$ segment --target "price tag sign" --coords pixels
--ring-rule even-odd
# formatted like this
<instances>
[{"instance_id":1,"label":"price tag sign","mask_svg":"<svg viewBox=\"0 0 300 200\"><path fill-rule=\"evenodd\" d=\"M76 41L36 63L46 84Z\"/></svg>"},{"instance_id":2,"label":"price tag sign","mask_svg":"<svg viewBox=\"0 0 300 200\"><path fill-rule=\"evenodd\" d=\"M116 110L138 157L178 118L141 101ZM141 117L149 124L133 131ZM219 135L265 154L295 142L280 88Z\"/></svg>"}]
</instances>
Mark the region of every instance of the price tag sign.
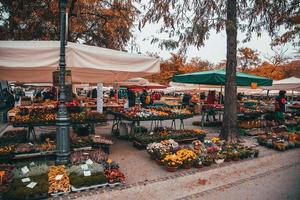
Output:
<instances>
[{"instance_id":1,"label":"price tag sign","mask_svg":"<svg viewBox=\"0 0 300 200\"><path fill-rule=\"evenodd\" d=\"M86 162L86 164L91 165L93 164L93 161L90 159L89 158Z\"/></svg>"},{"instance_id":2,"label":"price tag sign","mask_svg":"<svg viewBox=\"0 0 300 200\"><path fill-rule=\"evenodd\" d=\"M88 165L86 164L82 164L84 165L81 165L82 170L88 170Z\"/></svg>"},{"instance_id":3,"label":"price tag sign","mask_svg":"<svg viewBox=\"0 0 300 200\"><path fill-rule=\"evenodd\" d=\"M32 182L25 187L27 187L32 189L38 184L36 182Z\"/></svg>"},{"instance_id":4,"label":"price tag sign","mask_svg":"<svg viewBox=\"0 0 300 200\"><path fill-rule=\"evenodd\" d=\"M30 178L25 178L21 179L23 183L28 182L30 182Z\"/></svg>"},{"instance_id":5,"label":"price tag sign","mask_svg":"<svg viewBox=\"0 0 300 200\"><path fill-rule=\"evenodd\" d=\"M84 176L91 176L91 171L84 171Z\"/></svg>"},{"instance_id":6,"label":"price tag sign","mask_svg":"<svg viewBox=\"0 0 300 200\"><path fill-rule=\"evenodd\" d=\"M21 170L23 174L27 174L29 171L28 167L26 166L25 166L21 168Z\"/></svg>"},{"instance_id":7,"label":"price tag sign","mask_svg":"<svg viewBox=\"0 0 300 200\"><path fill-rule=\"evenodd\" d=\"M62 179L63 175L58 175L55 177L56 178L54 179L58 181Z\"/></svg>"}]
</instances>

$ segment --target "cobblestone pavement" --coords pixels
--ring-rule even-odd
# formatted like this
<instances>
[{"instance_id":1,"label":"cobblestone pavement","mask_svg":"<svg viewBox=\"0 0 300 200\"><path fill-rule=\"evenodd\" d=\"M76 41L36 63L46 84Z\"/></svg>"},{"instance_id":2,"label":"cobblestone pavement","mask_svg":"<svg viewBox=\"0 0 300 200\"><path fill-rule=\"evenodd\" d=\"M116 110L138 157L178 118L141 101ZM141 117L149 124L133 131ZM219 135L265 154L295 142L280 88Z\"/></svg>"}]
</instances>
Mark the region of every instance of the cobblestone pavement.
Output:
<instances>
[{"instance_id":1,"label":"cobblestone pavement","mask_svg":"<svg viewBox=\"0 0 300 200\"><path fill-rule=\"evenodd\" d=\"M115 188L103 188L69 195L59 199L79 199L83 200L109 199L119 200L132 199L144 200L151 199L270 199L274 200L289 199L299 199L300 183L300 149L296 149L285 152L269 154L255 159L245 160L237 162L224 163L220 165L214 165L209 168L184 170L174 174L165 172L163 169L159 169L166 175L159 178L133 183L128 183L123 186ZM131 165L138 168L139 166Z\"/></svg>"}]
</instances>

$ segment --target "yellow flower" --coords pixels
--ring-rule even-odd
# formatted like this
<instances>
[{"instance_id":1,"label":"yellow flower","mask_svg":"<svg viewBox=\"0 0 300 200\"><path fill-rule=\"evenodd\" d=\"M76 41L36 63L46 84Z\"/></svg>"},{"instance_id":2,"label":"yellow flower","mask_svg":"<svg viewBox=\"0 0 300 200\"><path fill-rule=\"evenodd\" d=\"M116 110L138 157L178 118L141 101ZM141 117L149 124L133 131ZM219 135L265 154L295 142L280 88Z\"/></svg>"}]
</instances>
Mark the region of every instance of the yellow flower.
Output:
<instances>
[{"instance_id":1,"label":"yellow flower","mask_svg":"<svg viewBox=\"0 0 300 200\"><path fill-rule=\"evenodd\" d=\"M110 160L109 158L107 161L108 164L111 164L112 162L111 158Z\"/></svg>"}]
</instances>

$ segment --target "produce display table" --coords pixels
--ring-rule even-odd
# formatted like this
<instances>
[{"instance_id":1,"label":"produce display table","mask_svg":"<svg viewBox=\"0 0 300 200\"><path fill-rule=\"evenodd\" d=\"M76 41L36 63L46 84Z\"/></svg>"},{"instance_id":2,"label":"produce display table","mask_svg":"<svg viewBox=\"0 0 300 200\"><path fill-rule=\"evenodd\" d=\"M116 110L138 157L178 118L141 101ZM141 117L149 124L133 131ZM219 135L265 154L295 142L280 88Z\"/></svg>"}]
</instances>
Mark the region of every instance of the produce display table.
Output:
<instances>
[{"instance_id":1,"label":"produce display table","mask_svg":"<svg viewBox=\"0 0 300 200\"><path fill-rule=\"evenodd\" d=\"M28 122L30 123L12 123L13 127L20 127L27 128L27 134L26 136L27 140L32 136L34 141L35 141L36 143L37 139L35 131L35 128L38 127L55 126L57 122L53 121L43 121L45 122L34 123ZM85 121L72 121L71 120L70 125L74 126L75 125L85 125L90 126L93 134L95 131L95 126L96 124L100 124L105 122L107 121L103 119L103 120Z\"/></svg>"},{"instance_id":2,"label":"produce display table","mask_svg":"<svg viewBox=\"0 0 300 200\"><path fill-rule=\"evenodd\" d=\"M209 118L207 117L210 116L212 112L216 115L218 115L219 121L221 121L223 115L224 109L222 108L211 108L209 109L205 108L207 109L202 109L201 114L201 126L203 130L204 127L205 119Z\"/></svg>"},{"instance_id":3,"label":"produce display table","mask_svg":"<svg viewBox=\"0 0 300 200\"><path fill-rule=\"evenodd\" d=\"M150 132L155 128L161 126L162 126L162 121L171 120L172 120L171 124L171 128L176 129L177 125L175 120L180 120L179 129L184 129L184 119L190 118L194 116L191 114L170 115L168 116L159 116L139 117L129 117L126 115L122 113L114 111L112 111L108 112L114 116L112 128L112 133L119 132L120 123L122 123L126 121L130 123L130 133L134 133L133 132L135 128L139 129L138 133L139 132L141 131L140 128L140 122L150 121L151 123L149 132Z\"/></svg>"}]
</instances>

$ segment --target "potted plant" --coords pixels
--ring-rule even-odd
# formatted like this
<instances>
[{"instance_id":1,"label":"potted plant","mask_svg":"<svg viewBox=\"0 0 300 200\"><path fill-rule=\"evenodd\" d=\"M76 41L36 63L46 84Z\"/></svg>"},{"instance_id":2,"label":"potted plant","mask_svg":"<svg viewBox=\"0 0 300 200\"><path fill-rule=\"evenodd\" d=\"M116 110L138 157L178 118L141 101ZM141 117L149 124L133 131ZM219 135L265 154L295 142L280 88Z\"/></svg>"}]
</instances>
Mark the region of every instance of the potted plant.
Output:
<instances>
[{"instance_id":1,"label":"potted plant","mask_svg":"<svg viewBox=\"0 0 300 200\"><path fill-rule=\"evenodd\" d=\"M240 150L239 148L240 158L241 159L245 159L249 157L249 153L247 149L245 148L241 148Z\"/></svg>"},{"instance_id":2,"label":"potted plant","mask_svg":"<svg viewBox=\"0 0 300 200\"><path fill-rule=\"evenodd\" d=\"M201 157L197 157L194 162L194 166L197 168L202 168L203 166L202 158Z\"/></svg>"},{"instance_id":3,"label":"potted plant","mask_svg":"<svg viewBox=\"0 0 300 200\"><path fill-rule=\"evenodd\" d=\"M186 169L190 169L197 157L196 153L191 150L186 149L182 149L176 152L177 157L178 156L182 159L183 165L184 168Z\"/></svg>"},{"instance_id":4,"label":"potted plant","mask_svg":"<svg viewBox=\"0 0 300 200\"><path fill-rule=\"evenodd\" d=\"M216 158L215 157L215 162L216 164L220 164L224 162L226 157L226 155L220 152L218 152Z\"/></svg>"},{"instance_id":5,"label":"potted plant","mask_svg":"<svg viewBox=\"0 0 300 200\"><path fill-rule=\"evenodd\" d=\"M232 153L233 153L232 160L234 161L238 161L240 158L240 154L235 148Z\"/></svg>"},{"instance_id":6,"label":"potted plant","mask_svg":"<svg viewBox=\"0 0 300 200\"><path fill-rule=\"evenodd\" d=\"M203 158L203 165L206 166L210 166L213 162L213 158L211 156L207 155Z\"/></svg>"},{"instance_id":7,"label":"potted plant","mask_svg":"<svg viewBox=\"0 0 300 200\"><path fill-rule=\"evenodd\" d=\"M254 157L257 158L259 154L259 150L258 149L254 149Z\"/></svg>"},{"instance_id":8,"label":"potted plant","mask_svg":"<svg viewBox=\"0 0 300 200\"><path fill-rule=\"evenodd\" d=\"M170 172L174 172L177 171L178 167L182 165L183 163L181 158L175 154L168 154L168 156L167 154L163 160L163 163L165 167L166 170Z\"/></svg>"}]
</instances>

